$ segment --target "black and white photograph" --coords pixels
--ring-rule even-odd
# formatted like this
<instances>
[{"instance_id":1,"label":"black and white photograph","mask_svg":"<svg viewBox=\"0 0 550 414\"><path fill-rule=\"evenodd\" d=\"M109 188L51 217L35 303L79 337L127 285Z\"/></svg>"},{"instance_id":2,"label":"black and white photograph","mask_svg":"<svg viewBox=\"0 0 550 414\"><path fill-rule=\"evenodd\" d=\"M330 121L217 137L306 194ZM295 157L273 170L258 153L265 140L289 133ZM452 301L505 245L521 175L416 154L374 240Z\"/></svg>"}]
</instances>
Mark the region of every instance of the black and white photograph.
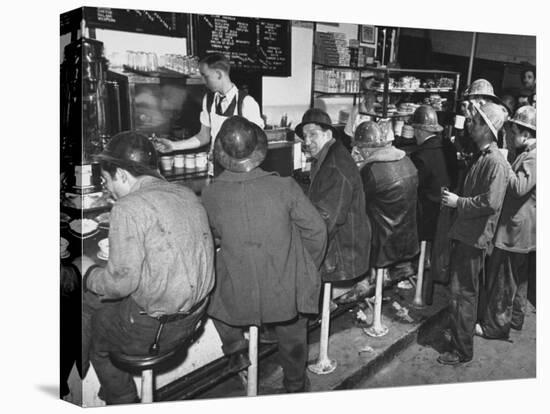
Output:
<instances>
[{"instance_id":1,"label":"black and white photograph","mask_svg":"<svg viewBox=\"0 0 550 414\"><path fill-rule=\"evenodd\" d=\"M46 94L55 128L42 135L59 159L51 187L58 216L47 243L60 242L48 281L58 321L44 321L57 352L47 375L59 382L37 387L61 406L99 407L147 405L181 411L215 404L216 410L273 410L285 398L283 409L323 412L323 399L335 394L341 403L331 409L402 411L409 394L413 413L485 411L490 408L540 411L534 399L522 400L522 389L533 384L532 396L541 392L543 278L542 255L536 252L542 233L536 207L537 161L537 74L544 79L541 23L524 24L535 11L514 12L514 1L477 11L475 1L464 5L425 1L392 10L389 4L345 1L316 9L304 5L294 12L285 2L279 11L218 3L212 5L113 1L51 8L48 25L58 25L56 58L50 58L53 91ZM436 19L398 18L407 7L440 16ZM510 20L521 19L523 24L482 24L499 18L499 6ZM475 19L452 20L456 8L468 8ZM329 11L335 7L357 8L341 17ZM32 186L40 185L36 164ZM461 387L445 398L446 389ZM33 346L40 348L39 332Z\"/></svg>"}]
</instances>

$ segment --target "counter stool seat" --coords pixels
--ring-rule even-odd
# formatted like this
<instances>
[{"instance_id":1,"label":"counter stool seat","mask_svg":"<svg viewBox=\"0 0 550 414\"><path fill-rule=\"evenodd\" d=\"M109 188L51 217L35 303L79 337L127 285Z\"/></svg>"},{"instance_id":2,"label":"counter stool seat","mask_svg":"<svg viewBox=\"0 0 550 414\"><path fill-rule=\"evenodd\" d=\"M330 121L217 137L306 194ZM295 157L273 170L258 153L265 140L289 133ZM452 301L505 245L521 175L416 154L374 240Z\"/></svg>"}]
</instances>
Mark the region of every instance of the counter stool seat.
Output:
<instances>
[{"instance_id":1,"label":"counter stool seat","mask_svg":"<svg viewBox=\"0 0 550 414\"><path fill-rule=\"evenodd\" d=\"M123 370L130 373L141 373L141 403L148 403L153 402L154 385L153 376L153 371L171 360L187 349L190 344L188 340L181 342L183 343L170 351L162 353L158 355L129 355L119 352L111 352L109 355L110 359L114 365Z\"/></svg>"},{"instance_id":2,"label":"counter stool seat","mask_svg":"<svg viewBox=\"0 0 550 414\"><path fill-rule=\"evenodd\" d=\"M154 356L148 355L129 355L118 352L111 352L109 356L113 364L126 371L140 371L154 369L175 356L186 346L179 346L171 351Z\"/></svg>"}]
</instances>

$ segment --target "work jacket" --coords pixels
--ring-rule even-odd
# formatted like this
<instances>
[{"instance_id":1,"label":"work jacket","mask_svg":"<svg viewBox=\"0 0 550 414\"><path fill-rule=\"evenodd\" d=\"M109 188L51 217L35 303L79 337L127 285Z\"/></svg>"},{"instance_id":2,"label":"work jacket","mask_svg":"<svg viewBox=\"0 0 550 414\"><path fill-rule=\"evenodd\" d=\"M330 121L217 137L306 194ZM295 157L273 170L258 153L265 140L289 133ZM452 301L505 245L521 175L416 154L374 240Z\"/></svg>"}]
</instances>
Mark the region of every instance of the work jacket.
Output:
<instances>
[{"instance_id":1,"label":"work jacket","mask_svg":"<svg viewBox=\"0 0 550 414\"><path fill-rule=\"evenodd\" d=\"M527 253L536 250L536 144L533 144L517 157L509 172L510 176L495 239L495 246L503 250L519 253Z\"/></svg>"},{"instance_id":2,"label":"work jacket","mask_svg":"<svg viewBox=\"0 0 550 414\"><path fill-rule=\"evenodd\" d=\"M418 179L416 168L409 158L405 156L405 152L392 146L374 152L367 157L360 170L363 182L366 200L366 210L372 224L373 231L372 240L371 267L383 268L400 261L412 258L418 254L419 247L417 231L416 212Z\"/></svg>"},{"instance_id":3,"label":"work jacket","mask_svg":"<svg viewBox=\"0 0 550 414\"><path fill-rule=\"evenodd\" d=\"M98 267L91 270L85 282L86 288L97 294L103 299L119 299L131 296L142 310L153 317L187 311L207 297L214 285L214 247L206 213L197 196L190 189L154 177L142 176L134 185L129 194L117 200L111 211L109 238L109 258L106 268Z\"/></svg>"},{"instance_id":4,"label":"work jacket","mask_svg":"<svg viewBox=\"0 0 550 414\"><path fill-rule=\"evenodd\" d=\"M318 269L325 254L327 237L325 224L319 214L294 179L267 172L257 168L247 173L237 173L225 170L202 193L203 203L207 211L213 233L220 243L220 249L216 257L216 284L207 314L230 325L245 326L286 321L292 319L299 313L318 313L321 279Z\"/></svg>"},{"instance_id":5,"label":"work jacket","mask_svg":"<svg viewBox=\"0 0 550 414\"><path fill-rule=\"evenodd\" d=\"M457 202L457 217L450 230L450 238L480 249L490 249L500 214L508 180L508 164L499 150L496 143L492 142L486 149L477 152L465 178L462 190Z\"/></svg>"}]
</instances>

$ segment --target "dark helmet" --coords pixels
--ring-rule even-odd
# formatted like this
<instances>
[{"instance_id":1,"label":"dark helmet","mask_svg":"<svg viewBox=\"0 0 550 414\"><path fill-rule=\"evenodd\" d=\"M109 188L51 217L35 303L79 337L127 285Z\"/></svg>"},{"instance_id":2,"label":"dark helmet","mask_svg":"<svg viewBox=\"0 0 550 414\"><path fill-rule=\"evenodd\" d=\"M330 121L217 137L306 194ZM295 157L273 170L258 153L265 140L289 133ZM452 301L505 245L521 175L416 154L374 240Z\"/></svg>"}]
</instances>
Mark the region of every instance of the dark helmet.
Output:
<instances>
[{"instance_id":1,"label":"dark helmet","mask_svg":"<svg viewBox=\"0 0 550 414\"><path fill-rule=\"evenodd\" d=\"M145 136L134 131L124 131L113 136L102 153L99 154L94 158L98 161L105 161L138 175L149 175L162 178L158 170L158 158L156 150L152 142Z\"/></svg>"},{"instance_id":2,"label":"dark helmet","mask_svg":"<svg viewBox=\"0 0 550 414\"><path fill-rule=\"evenodd\" d=\"M295 129L295 133L301 138L303 138L303 126L311 123L320 125L324 127L332 130L334 138L338 135L332 124L330 116L324 111L318 108L311 108L304 113L301 123L297 125Z\"/></svg>"},{"instance_id":3,"label":"dark helmet","mask_svg":"<svg viewBox=\"0 0 550 414\"><path fill-rule=\"evenodd\" d=\"M365 121L358 125L355 131L354 138L355 143L359 146L370 147L382 147L388 144L390 141L387 140L385 135L377 123L373 121Z\"/></svg>"},{"instance_id":4,"label":"dark helmet","mask_svg":"<svg viewBox=\"0 0 550 414\"><path fill-rule=\"evenodd\" d=\"M438 123L438 119L437 114L433 107L429 105L420 105L415 111L413 115L412 122L412 126L417 129L420 129L425 131L437 133L442 131L443 127Z\"/></svg>"},{"instance_id":5,"label":"dark helmet","mask_svg":"<svg viewBox=\"0 0 550 414\"><path fill-rule=\"evenodd\" d=\"M230 171L237 172L248 172L260 165L265 158L267 151L267 137L264 131L260 127L244 118L239 116L232 116L223 123L217 135L214 147L214 151L215 157L222 167Z\"/></svg>"}]
</instances>

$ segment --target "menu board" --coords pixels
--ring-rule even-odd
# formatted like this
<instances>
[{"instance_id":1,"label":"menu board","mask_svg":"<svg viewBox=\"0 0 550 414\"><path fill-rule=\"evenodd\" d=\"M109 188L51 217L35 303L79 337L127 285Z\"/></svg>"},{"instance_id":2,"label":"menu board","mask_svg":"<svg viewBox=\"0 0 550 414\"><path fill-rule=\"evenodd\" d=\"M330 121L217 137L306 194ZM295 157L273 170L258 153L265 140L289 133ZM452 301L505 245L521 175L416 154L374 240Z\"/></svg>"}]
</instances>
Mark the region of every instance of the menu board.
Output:
<instances>
[{"instance_id":1,"label":"menu board","mask_svg":"<svg viewBox=\"0 0 550 414\"><path fill-rule=\"evenodd\" d=\"M124 9L93 7L84 7L84 16L88 27L150 34L177 37L187 37L187 15L182 13Z\"/></svg>"},{"instance_id":2,"label":"menu board","mask_svg":"<svg viewBox=\"0 0 550 414\"><path fill-rule=\"evenodd\" d=\"M234 69L256 72L268 76L290 76L291 50L291 28L290 21L284 20L267 19L213 15L197 15L196 20L197 53L200 58L209 53L223 53L228 57Z\"/></svg>"}]
</instances>

